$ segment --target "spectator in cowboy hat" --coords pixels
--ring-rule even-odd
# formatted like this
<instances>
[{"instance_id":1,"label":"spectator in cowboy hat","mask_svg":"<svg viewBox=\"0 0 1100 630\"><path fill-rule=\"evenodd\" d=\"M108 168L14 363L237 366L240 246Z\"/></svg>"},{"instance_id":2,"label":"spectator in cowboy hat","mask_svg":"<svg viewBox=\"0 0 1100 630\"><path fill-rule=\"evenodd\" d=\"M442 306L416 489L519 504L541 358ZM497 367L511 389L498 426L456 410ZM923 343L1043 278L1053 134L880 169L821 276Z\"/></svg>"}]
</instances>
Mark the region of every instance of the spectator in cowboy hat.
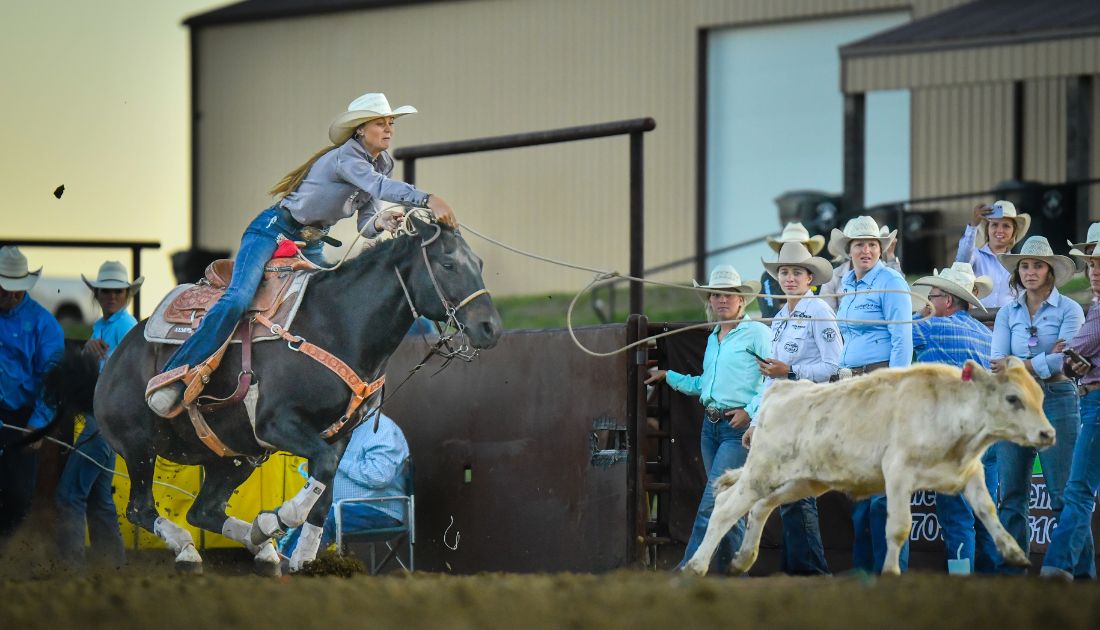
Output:
<instances>
[{"instance_id":1,"label":"spectator in cowboy hat","mask_svg":"<svg viewBox=\"0 0 1100 630\"><path fill-rule=\"evenodd\" d=\"M338 221L357 213L359 232L372 236L383 230L395 230L404 211L398 210L379 211L378 201L428 208L441 223L454 228L459 224L450 205L442 199L402 182L390 179L394 163L388 152L397 118L417 112L411 105L392 109L383 93L367 93L354 100L330 124L328 133L331 144L285 176L269 191L280 200L263 211L251 222L242 238L229 288L210 309L193 335L180 346L149 385L148 406L159 415L170 418L181 410L179 405L185 389L181 380L187 369L196 366L212 355L230 335L252 299L263 275L263 266L275 251L280 237L311 242L303 253L315 261L321 257L321 242L327 239L327 230Z\"/></svg>"},{"instance_id":2,"label":"spectator in cowboy hat","mask_svg":"<svg viewBox=\"0 0 1100 630\"><path fill-rule=\"evenodd\" d=\"M989 308L999 308L1012 301L1013 295L1009 287L1010 275L997 260L999 255L1009 253L1013 247L1025 237L1031 222L1030 216L1025 213L1019 213L1012 202L1000 200L991 205L978 204L974 207L971 222L967 225L959 242L956 261L970 263L976 273L991 278L994 283L992 293L981 300L983 305Z\"/></svg>"},{"instance_id":3,"label":"spectator in cowboy hat","mask_svg":"<svg viewBox=\"0 0 1100 630\"><path fill-rule=\"evenodd\" d=\"M829 281L833 271L828 261L815 256L800 242L783 243L778 260L773 263L762 262L766 270L780 286L788 298L771 323L771 351L768 358L757 362L760 373L766 377L764 387L746 409L754 419L743 439L743 445L750 448L756 424L755 417L766 391L778 380L808 380L814 382L828 382L837 372L843 344L833 310L812 292L812 284ZM780 506L784 545L781 567L787 573L798 575L823 575L829 573L821 538L816 498L810 497ZM803 418L808 424L813 418Z\"/></svg>"},{"instance_id":4,"label":"spectator in cowboy hat","mask_svg":"<svg viewBox=\"0 0 1100 630\"><path fill-rule=\"evenodd\" d=\"M778 238L767 236L767 245L778 254L785 243L792 242L800 243L808 249L811 255L815 255L822 250L825 244L824 236L818 235L810 236L808 231L801 222L789 222L784 227ZM765 294L758 303L762 318L768 319L774 317L786 301L781 297L767 297L771 295L779 295L783 293L776 281L766 270L761 277L761 293ZM825 280L817 280L818 284Z\"/></svg>"},{"instance_id":5,"label":"spectator in cowboy hat","mask_svg":"<svg viewBox=\"0 0 1100 630\"><path fill-rule=\"evenodd\" d=\"M818 292L822 299L835 311L839 305L840 297L836 294L840 293L842 279L852 267L847 253L838 247L838 243L830 241L828 245L828 251L833 257L833 262L837 264L829 281L821 284ZM897 243L895 238L883 254L882 258L886 266L902 274L900 259L894 255ZM886 237L892 232L887 225L882 225L879 231L879 236ZM848 225L852 225L854 219L848 221Z\"/></svg>"},{"instance_id":6,"label":"spectator in cowboy hat","mask_svg":"<svg viewBox=\"0 0 1100 630\"><path fill-rule=\"evenodd\" d=\"M933 362L962 367L969 358L989 370L992 335L989 329L970 315L971 307L985 311L980 300L992 291L992 280L986 276L976 277L969 263L955 262L951 267L919 279L914 283L913 292L924 294L929 302L923 303L913 325L913 342L916 362ZM972 509L959 494L936 493L936 509L949 558L965 559L970 562L973 570L979 573L992 573L996 571L999 555L991 537L980 522L976 521ZM992 495L996 497L996 463L990 448L982 459L987 485Z\"/></svg>"},{"instance_id":7,"label":"spectator in cowboy hat","mask_svg":"<svg viewBox=\"0 0 1100 630\"><path fill-rule=\"evenodd\" d=\"M834 229L831 238L836 250L845 253L851 259L851 268L842 279L840 292L844 294L837 311L839 326L845 342L839 377L863 374L884 367L905 367L911 363L913 346L911 321L912 315L908 284L900 273L885 266L881 260L882 253L889 250L896 239L896 230L882 237L879 226L871 216L860 216L848 222L843 231ZM852 516L855 534L853 545L853 563L856 568L869 572L880 573L885 559L886 496L881 494L854 503ZM908 569L908 540L901 550L899 560L902 571ZM852 320L870 321L883 323L856 323Z\"/></svg>"},{"instance_id":8,"label":"spectator in cowboy hat","mask_svg":"<svg viewBox=\"0 0 1100 630\"><path fill-rule=\"evenodd\" d=\"M1082 307L1056 289L1071 279L1075 272L1075 263L1068 257L1054 254L1046 238L1033 235L1022 244L1019 254L1000 254L998 258L1011 277L1010 284L1018 296L998 311L993 332L991 367L995 373L1003 372L1006 356L1018 357L1039 382L1044 394L1043 411L1058 434L1056 444L1038 453L1053 511L1057 516L1063 509L1063 493L1069 474L1080 418L1075 384L1064 374L1062 342L1074 338L1084 320ZM1026 551L1031 540L1028 513L1032 468L1037 450L1007 442L995 444L1001 493L1000 518L1007 530ZM1073 572L1077 577L1089 571L1083 560ZM1004 573L1021 573L1022 569L1004 566Z\"/></svg>"},{"instance_id":9,"label":"spectator in cowboy hat","mask_svg":"<svg viewBox=\"0 0 1100 630\"><path fill-rule=\"evenodd\" d=\"M40 429L51 421L52 411L41 397L42 379L63 354L64 334L55 317L25 293L34 286L41 274L41 269L31 272L26 258L15 246L0 247L0 424L22 429ZM37 455L40 442L22 448L4 447L21 439L24 433L10 429L0 432L0 548L29 513L37 477Z\"/></svg>"},{"instance_id":10,"label":"spectator in cowboy hat","mask_svg":"<svg viewBox=\"0 0 1100 630\"><path fill-rule=\"evenodd\" d=\"M1071 256L1084 264L1092 293L1092 303L1084 323L1078 332L1066 345L1064 368L1080 380L1079 394L1080 430L1072 457L1069 476L1063 496L1064 506L1044 558L1040 575L1071 580L1076 576L1096 578L1091 525L1096 493L1100 488L1100 306L1100 253L1094 248L1100 237L1100 223L1093 223L1085 242L1072 244Z\"/></svg>"},{"instance_id":11,"label":"spectator in cowboy hat","mask_svg":"<svg viewBox=\"0 0 1100 630\"><path fill-rule=\"evenodd\" d=\"M675 391L699 397L706 411L702 424L700 448L707 481L681 566L689 560L702 542L714 505L713 482L728 469L742 467L748 454L741 441L751 420L747 407L762 389L763 379L752 353L767 357L771 347L769 328L761 322L749 320L744 314L747 305L760 290L756 281L742 281L739 273L731 265L718 265L712 272L706 285L693 284L706 294L708 321L718 320L708 339L700 375L695 376L657 369L646 381L647 385L664 379ZM743 524L738 523L725 536L719 546L715 561L721 567L727 566L740 545L744 533Z\"/></svg>"},{"instance_id":12,"label":"spectator in cowboy hat","mask_svg":"<svg viewBox=\"0 0 1100 630\"><path fill-rule=\"evenodd\" d=\"M86 413L84 427L74 443L74 452L68 457L59 482L55 498L59 518L57 532L58 546L62 562L70 569L83 569L85 562L85 528L91 544L91 554L95 563L102 566L117 567L124 563L124 548L112 493L113 472L116 456L98 429L94 416ZM143 282L143 276L131 282L126 267L117 261L106 261L100 267L94 281L82 275L82 279L91 290L104 315L93 324L92 334L83 350L97 359L101 369L122 340L138 322L125 308Z\"/></svg>"}]
</instances>

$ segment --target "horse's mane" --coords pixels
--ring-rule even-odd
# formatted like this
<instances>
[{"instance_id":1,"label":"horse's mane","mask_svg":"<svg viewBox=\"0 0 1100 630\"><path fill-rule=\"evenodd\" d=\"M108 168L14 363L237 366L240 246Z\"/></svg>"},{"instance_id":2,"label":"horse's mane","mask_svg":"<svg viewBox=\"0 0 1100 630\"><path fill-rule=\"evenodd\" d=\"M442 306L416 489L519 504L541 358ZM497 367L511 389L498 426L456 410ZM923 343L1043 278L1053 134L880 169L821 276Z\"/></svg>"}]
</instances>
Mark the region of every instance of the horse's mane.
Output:
<instances>
[{"instance_id":1,"label":"horse's mane","mask_svg":"<svg viewBox=\"0 0 1100 630\"><path fill-rule=\"evenodd\" d=\"M389 266L393 260L394 256L407 254L406 250L413 245L419 246L419 233L426 229L431 230L431 225L419 225L416 232L400 231L398 235L387 238L382 237L373 239L367 242L356 256L350 257L337 269L330 273L323 274L322 277L329 276L353 275L362 272L367 267ZM455 232L451 227L431 221L433 226L437 225L443 232Z\"/></svg>"}]
</instances>

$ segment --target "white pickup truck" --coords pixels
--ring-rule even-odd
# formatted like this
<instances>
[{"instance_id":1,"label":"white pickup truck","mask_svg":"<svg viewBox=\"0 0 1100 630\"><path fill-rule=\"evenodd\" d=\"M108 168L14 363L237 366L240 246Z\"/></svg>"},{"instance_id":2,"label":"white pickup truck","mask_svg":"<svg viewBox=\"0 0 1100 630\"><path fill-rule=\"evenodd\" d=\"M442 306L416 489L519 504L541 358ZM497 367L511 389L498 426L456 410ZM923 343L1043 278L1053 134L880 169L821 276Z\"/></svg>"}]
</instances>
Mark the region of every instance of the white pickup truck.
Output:
<instances>
[{"instance_id":1,"label":"white pickup truck","mask_svg":"<svg viewBox=\"0 0 1100 630\"><path fill-rule=\"evenodd\" d=\"M28 292L32 298L53 314L62 325L77 324L82 323L90 326L99 316L99 307L95 302L91 291L80 278L44 277L40 278L32 289Z\"/></svg>"}]
</instances>

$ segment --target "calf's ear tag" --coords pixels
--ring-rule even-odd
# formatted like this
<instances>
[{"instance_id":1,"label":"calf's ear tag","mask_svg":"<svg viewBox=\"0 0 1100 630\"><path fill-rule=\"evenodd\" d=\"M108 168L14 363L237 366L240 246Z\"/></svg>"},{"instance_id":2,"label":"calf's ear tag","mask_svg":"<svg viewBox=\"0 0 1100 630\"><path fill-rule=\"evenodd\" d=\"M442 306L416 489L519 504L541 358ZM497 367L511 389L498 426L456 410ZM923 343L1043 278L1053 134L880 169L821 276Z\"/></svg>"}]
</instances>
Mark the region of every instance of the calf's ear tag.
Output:
<instances>
[{"instance_id":1,"label":"calf's ear tag","mask_svg":"<svg viewBox=\"0 0 1100 630\"><path fill-rule=\"evenodd\" d=\"M963 367L961 375L964 382L970 382L973 377L973 365L967 365Z\"/></svg>"}]
</instances>

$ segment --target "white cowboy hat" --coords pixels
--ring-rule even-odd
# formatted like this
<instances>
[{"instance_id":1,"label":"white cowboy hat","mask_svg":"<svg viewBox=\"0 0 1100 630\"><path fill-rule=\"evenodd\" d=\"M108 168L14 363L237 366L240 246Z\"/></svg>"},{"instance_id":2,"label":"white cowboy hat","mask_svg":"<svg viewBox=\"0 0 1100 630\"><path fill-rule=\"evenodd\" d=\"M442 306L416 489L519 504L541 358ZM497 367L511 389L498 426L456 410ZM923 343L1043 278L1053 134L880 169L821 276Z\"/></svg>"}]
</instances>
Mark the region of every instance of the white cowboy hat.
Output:
<instances>
[{"instance_id":1,"label":"white cowboy hat","mask_svg":"<svg viewBox=\"0 0 1100 630\"><path fill-rule=\"evenodd\" d=\"M790 242L796 242L805 245L811 255L815 255L822 250L825 245L825 238L820 235L815 235L811 237L808 231L801 222L790 222L785 225L778 239L768 236L767 241L768 245L776 252L780 252L784 244Z\"/></svg>"},{"instance_id":2,"label":"white cowboy hat","mask_svg":"<svg viewBox=\"0 0 1100 630\"><path fill-rule=\"evenodd\" d=\"M976 307L986 310L979 300L992 293L993 283L992 279L986 276L976 277L970 263L964 262L955 262L951 267L941 270L934 270L932 275L920 278L914 282L914 286L934 287L961 299Z\"/></svg>"},{"instance_id":3,"label":"white cowboy hat","mask_svg":"<svg viewBox=\"0 0 1100 630\"><path fill-rule=\"evenodd\" d=\"M42 267L33 272L29 271L27 259L16 246L5 246L0 249L0 287L6 291L13 292L27 291L35 285L41 274Z\"/></svg>"},{"instance_id":4,"label":"white cowboy hat","mask_svg":"<svg viewBox=\"0 0 1100 630\"><path fill-rule=\"evenodd\" d=\"M1067 238L1067 242L1077 253L1070 251L1071 255L1086 255L1084 252L1088 250L1089 246L1095 247L1100 240L1100 222L1092 223L1088 229L1085 242L1077 243L1070 242Z\"/></svg>"},{"instance_id":5,"label":"white cowboy hat","mask_svg":"<svg viewBox=\"0 0 1100 630\"><path fill-rule=\"evenodd\" d=\"M126 289L134 293L138 291L144 280L143 276L129 283L129 275L124 265L118 261L106 261L100 266L95 282L91 281L81 273L81 277L87 286L92 290L101 289Z\"/></svg>"},{"instance_id":6,"label":"white cowboy hat","mask_svg":"<svg viewBox=\"0 0 1100 630\"><path fill-rule=\"evenodd\" d=\"M1072 278L1077 269L1074 259L1061 255L1055 255L1047 239L1041 236L1032 236L1027 239L1022 246L1019 254L999 254L997 257L1003 267L1011 273L1015 272L1021 260L1026 259L1036 259L1045 262L1053 269L1055 286L1061 286Z\"/></svg>"},{"instance_id":7,"label":"white cowboy hat","mask_svg":"<svg viewBox=\"0 0 1100 630\"><path fill-rule=\"evenodd\" d=\"M392 110L385 95L381 93L367 93L353 100L348 106L347 111L338 115L329 126L329 138L335 144L340 145L347 141L358 126L372 119L383 117L399 117L417 112L416 107L405 105Z\"/></svg>"},{"instance_id":8,"label":"white cowboy hat","mask_svg":"<svg viewBox=\"0 0 1100 630\"><path fill-rule=\"evenodd\" d=\"M843 230L833 229L830 237L829 252L835 256L848 257L848 245L853 240L878 240L883 254L896 238L897 230L889 231L886 225L880 228L871 216L859 216L848 221Z\"/></svg>"},{"instance_id":9,"label":"white cowboy hat","mask_svg":"<svg viewBox=\"0 0 1100 630\"><path fill-rule=\"evenodd\" d=\"M831 264L823 258L813 256L808 248L800 242L787 242L782 247L777 261L769 263L761 260L764 267L770 275L778 281L778 271L780 266L798 266L804 268L813 275L813 284L820 286L828 282L832 278L833 272Z\"/></svg>"},{"instance_id":10,"label":"white cowboy hat","mask_svg":"<svg viewBox=\"0 0 1100 630\"><path fill-rule=\"evenodd\" d=\"M999 200L990 206L995 210L1000 210L1003 218L1012 219L1016 225L1013 236L1013 241L1009 248L1013 247L1025 237L1031 222L1031 216L1025 213L1018 213L1013 203L1005 200ZM988 231L989 219L983 219L978 226L975 247L980 248L988 242Z\"/></svg>"},{"instance_id":11,"label":"white cowboy hat","mask_svg":"<svg viewBox=\"0 0 1100 630\"><path fill-rule=\"evenodd\" d=\"M718 265L711 272L708 284L702 285L693 280L693 287L702 289L725 290L738 293L747 294L759 293L761 286L759 282L751 280L742 281L741 277L732 265ZM744 297L746 306L756 299L754 295Z\"/></svg>"}]
</instances>

